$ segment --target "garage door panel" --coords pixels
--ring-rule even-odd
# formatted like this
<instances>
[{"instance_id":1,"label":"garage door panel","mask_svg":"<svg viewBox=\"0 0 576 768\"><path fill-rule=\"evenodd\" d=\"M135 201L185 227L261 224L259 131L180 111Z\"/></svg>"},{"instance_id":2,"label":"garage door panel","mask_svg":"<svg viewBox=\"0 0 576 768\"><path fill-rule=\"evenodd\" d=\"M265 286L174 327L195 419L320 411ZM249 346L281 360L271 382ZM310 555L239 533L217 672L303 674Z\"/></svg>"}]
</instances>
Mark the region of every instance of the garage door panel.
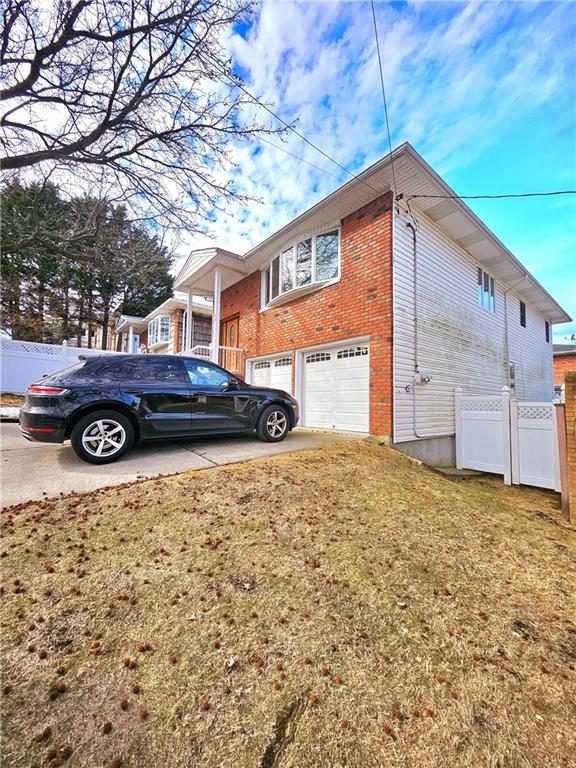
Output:
<instances>
[{"instance_id":1,"label":"garage door panel","mask_svg":"<svg viewBox=\"0 0 576 768\"><path fill-rule=\"evenodd\" d=\"M285 355L277 358L270 359L263 361L256 361L252 363L251 381L255 386L270 387L292 393L292 372L293 366L291 357Z\"/></svg>"},{"instance_id":2,"label":"garage door panel","mask_svg":"<svg viewBox=\"0 0 576 768\"><path fill-rule=\"evenodd\" d=\"M369 431L369 364L368 345L350 347L340 346L304 355L303 386L303 425L311 427L365 433Z\"/></svg>"}]
</instances>

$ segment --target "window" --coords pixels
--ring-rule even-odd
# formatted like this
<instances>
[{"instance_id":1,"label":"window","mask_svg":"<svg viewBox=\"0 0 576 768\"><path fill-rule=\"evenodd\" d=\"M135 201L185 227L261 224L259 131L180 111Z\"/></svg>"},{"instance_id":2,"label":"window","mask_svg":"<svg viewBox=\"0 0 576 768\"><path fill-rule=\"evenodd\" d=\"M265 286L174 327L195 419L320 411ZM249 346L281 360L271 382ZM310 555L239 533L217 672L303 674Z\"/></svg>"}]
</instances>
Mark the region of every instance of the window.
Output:
<instances>
[{"instance_id":1,"label":"window","mask_svg":"<svg viewBox=\"0 0 576 768\"><path fill-rule=\"evenodd\" d=\"M282 367L291 366L292 364L292 358L288 357L284 358L281 358L275 361L274 366L277 367Z\"/></svg>"},{"instance_id":2,"label":"window","mask_svg":"<svg viewBox=\"0 0 576 768\"><path fill-rule=\"evenodd\" d=\"M545 324L545 336L546 342L550 343L550 326L549 322L546 321Z\"/></svg>"},{"instance_id":3,"label":"window","mask_svg":"<svg viewBox=\"0 0 576 768\"><path fill-rule=\"evenodd\" d=\"M339 231L332 231L297 242L274 258L263 274L263 306L267 305L280 295L310 285L318 284L337 279L339 272Z\"/></svg>"},{"instance_id":4,"label":"window","mask_svg":"<svg viewBox=\"0 0 576 768\"><path fill-rule=\"evenodd\" d=\"M169 359L162 356L152 356L140 355L132 358L119 361L108 361L89 367L90 377L111 381L146 381L152 383L175 382L183 385L185 380L181 361Z\"/></svg>"},{"instance_id":5,"label":"window","mask_svg":"<svg viewBox=\"0 0 576 768\"><path fill-rule=\"evenodd\" d=\"M254 364L254 369L256 370L267 369L271 367L271 366L270 362L258 362Z\"/></svg>"},{"instance_id":6,"label":"window","mask_svg":"<svg viewBox=\"0 0 576 768\"><path fill-rule=\"evenodd\" d=\"M331 354L322 352L318 352L308 355L306 358L306 363L311 363L327 361L331 359Z\"/></svg>"},{"instance_id":7,"label":"window","mask_svg":"<svg viewBox=\"0 0 576 768\"><path fill-rule=\"evenodd\" d=\"M170 315L161 315L151 320L148 326L148 344L150 347L161 343L168 343L170 340Z\"/></svg>"},{"instance_id":8,"label":"window","mask_svg":"<svg viewBox=\"0 0 576 768\"><path fill-rule=\"evenodd\" d=\"M493 313L496 311L495 302L495 279L479 267L477 273L477 298L479 306Z\"/></svg>"},{"instance_id":9,"label":"window","mask_svg":"<svg viewBox=\"0 0 576 768\"><path fill-rule=\"evenodd\" d=\"M229 383L233 379L226 372L218 367L207 362L183 358L184 364L189 377L190 383L194 386L222 387L224 385Z\"/></svg>"},{"instance_id":10,"label":"window","mask_svg":"<svg viewBox=\"0 0 576 768\"><path fill-rule=\"evenodd\" d=\"M520 325L525 328L526 328L526 306L524 302L520 301Z\"/></svg>"},{"instance_id":11,"label":"window","mask_svg":"<svg viewBox=\"0 0 576 768\"><path fill-rule=\"evenodd\" d=\"M337 353L337 358L340 359L358 356L363 356L368 355L368 347L364 346L359 346L357 347L340 350Z\"/></svg>"}]
</instances>

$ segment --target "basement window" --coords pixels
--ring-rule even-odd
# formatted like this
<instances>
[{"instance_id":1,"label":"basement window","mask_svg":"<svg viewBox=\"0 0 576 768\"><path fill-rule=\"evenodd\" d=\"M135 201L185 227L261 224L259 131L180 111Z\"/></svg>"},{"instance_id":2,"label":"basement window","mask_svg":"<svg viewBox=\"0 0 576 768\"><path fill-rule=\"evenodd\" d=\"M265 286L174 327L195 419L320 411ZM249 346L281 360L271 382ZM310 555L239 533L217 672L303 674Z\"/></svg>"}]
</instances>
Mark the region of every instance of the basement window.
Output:
<instances>
[{"instance_id":1,"label":"basement window","mask_svg":"<svg viewBox=\"0 0 576 768\"><path fill-rule=\"evenodd\" d=\"M495 281L493 277L479 267L477 271L477 295L478 305L490 312L494 314L496 310L495 303Z\"/></svg>"},{"instance_id":2,"label":"basement window","mask_svg":"<svg viewBox=\"0 0 576 768\"><path fill-rule=\"evenodd\" d=\"M294 296L306 293L314 287L320 287L339 278L340 262L339 231L334 230L298 241L274 257L263 273L262 307L266 307L270 304L282 303L274 300L293 292Z\"/></svg>"}]
</instances>

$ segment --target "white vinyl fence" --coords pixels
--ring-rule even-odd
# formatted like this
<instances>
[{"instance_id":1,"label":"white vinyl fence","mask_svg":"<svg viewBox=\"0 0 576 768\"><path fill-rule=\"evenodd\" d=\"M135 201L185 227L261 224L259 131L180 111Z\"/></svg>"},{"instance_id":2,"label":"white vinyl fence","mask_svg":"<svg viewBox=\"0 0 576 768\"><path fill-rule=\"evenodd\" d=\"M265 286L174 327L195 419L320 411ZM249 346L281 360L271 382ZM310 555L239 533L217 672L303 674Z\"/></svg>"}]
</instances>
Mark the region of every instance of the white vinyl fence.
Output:
<instances>
[{"instance_id":1,"label":"white vinyl fence","mask_svg":"<svg viewBox=\"0 0 576 768\"><path fill-rule=\"evenodd\" d=\"M456 445L457 467L474 469L503 475L506 484L523 484L560 490L559 454L555 405L551 402L528 402L511 400L509 388L504 386L501 396L464 396L460 388L455 390L456 424Z\"/></svg>"},{"instance_id":2,"label":"white vinyl fence","mask_svg":"<svg viewBox=\"0 0 576 768\"><path fill-rule=\"evenodd\" d=\"M24 394L29 384L39 379L44 375L53 373L77 361L80 354L87 356L105 354L117 354L119 353L69 346L65 342L61 345L56 345L0 338L0 391L18 394Z\"/></svg>"}]
</instances>

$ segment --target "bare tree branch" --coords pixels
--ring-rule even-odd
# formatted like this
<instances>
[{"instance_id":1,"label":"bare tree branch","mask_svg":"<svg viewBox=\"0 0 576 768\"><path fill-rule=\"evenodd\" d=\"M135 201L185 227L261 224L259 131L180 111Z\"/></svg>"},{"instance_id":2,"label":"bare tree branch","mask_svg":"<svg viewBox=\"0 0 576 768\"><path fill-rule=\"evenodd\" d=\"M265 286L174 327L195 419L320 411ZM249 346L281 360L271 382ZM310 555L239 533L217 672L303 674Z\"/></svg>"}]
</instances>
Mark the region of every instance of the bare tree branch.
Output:
<instances>
[{"instance_id":1,"label":"bare tree branch","mask_svg":"<svg viewBox=\"0 0 576 768\"><path fill-rule=\"evenodd\" d=\"M238 80L229 63L221 42L224 34L250 11L243 0L55 0L51 8L40 0L4 0L3 25L0 41L0 70L5 87L0 93L5 109L0 118L0 134L6 155L0 160L4 173L57 168L60 175L77 178L81 188L89 189L95 178L114 185L116 199L129 201L135 215L165 226L199 228L206 213L238 194L226 175L231 176L230 146L234 141L279 131L254 119L258 104L237 86Z\"/></svg>"}]
</instances>

